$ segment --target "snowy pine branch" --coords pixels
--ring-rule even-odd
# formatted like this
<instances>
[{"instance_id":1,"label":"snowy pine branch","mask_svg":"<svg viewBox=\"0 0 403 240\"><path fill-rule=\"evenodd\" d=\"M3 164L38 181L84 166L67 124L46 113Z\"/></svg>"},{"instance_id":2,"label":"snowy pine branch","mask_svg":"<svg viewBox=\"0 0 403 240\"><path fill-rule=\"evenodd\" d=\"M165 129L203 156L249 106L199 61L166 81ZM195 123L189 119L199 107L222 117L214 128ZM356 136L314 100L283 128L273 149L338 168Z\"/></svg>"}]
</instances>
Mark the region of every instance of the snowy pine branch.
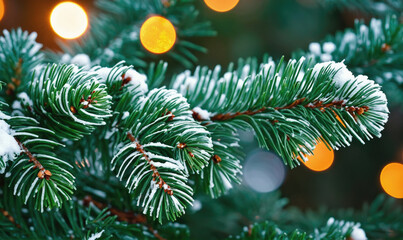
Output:
<instances>
[{"instance_id":1,"label":"snowy pine branch","mask_svg":"<svg viewBox=\"0 0 403 240\"><path fill-rule=\"evenodd\" d=\"M231 64L227 72L221 74L221 69L218 65L214 70L198 67L193 74L186 72L177 76L172 86L185 96L195 112L194 117L204 125L212 123L230 125L237 129L253 129L261 146L274 151L291 167L299 165L297 157L305 158L303 153L310 153L318 139L322 139L334 149L349 145L354 137L362 142L371 139L373 135L379 137L388 116L387 102L384 94L380 91L380 87L372 81L361 75L355 77L346 67L343 63L328 62L316 65L311 69L302 57L299 61L291 60L286 64L281 61L276 65L272 60L268 59L258 66L254 60L241 61L236 70Z\"/></svg>"},{"instance_id":2,"label":"snowy pine branch","mask_svg":"<svg viewBox=\"0 0 403 240\"><path fill-rule=\"evenodd\" d=\"M6 85L5 91L7 95L7 100L12 100L20 85L28 85L31 76L30 73L35 66L43 59L43 53L39 52L43 44L36 43L37 33L32 33L30 34L26 31L22 31L20 28L12 31L4 30L2 31L4 36L0 37L0 80L7 84Z\"/></svg>"},{"instance_id":3,"label":"snowy pine branch","mask_svg":"<svg viewBox=\"0 0 403 240\"><path fill-rule=\"evenodd\" d=\"M208 22L199 21L199 12L194 6L192 1L181 1L177 0L169 1L154 0L133 2L129 0L116 0L112 1L98 0L96 4L100 11L90 20L91 24L91 28L83 37L69 45L61 44L62 49L66 53L61 59L67 63L74 63L74 57L80 54L87 54L93 65L112 66L123 59L128 63L137 67L146 68L151 59L155 59L155 56L147 52L141 45L139 37L140 28L145 19L152 14L164 16L172 22L176 29L178 38L173 50L165 54L171 59L178 61L186 67L191 67L198 60L193 52L206 52L205 48L193 43L189 40L191 37L210 36L215 35ZM51 59L56 61L60 60L59 56L51 55Z\"/></svg>"},{"instance_id":4,"label":"snowy pine branch","mask_svg":"<svg viewBox=\"0 0 403 240\"><path fill-rule=\"evenodd\" d=\"M354 74L365 74L386 87L386 93L391 95L395 88L400 85L402 90L403 79L403 25L395 15L390 15L383 19L372 19L368 25L365 24L361 21L356 20L354 29L346 29L345 31L336 33L334 36L330 35L320 42L314 42L309 45L309 51L296 51L292 56L296 58L303 56L313 60L312 63L328 61L343 61Z\"/></svg>"},{"instance_id":5,"label":"snowy pine branch","mask_svg":"<svg viewBox=\"0 0 403 240\"><path fill-rule=\"evenodd\" d=\"M363 12L369 14L374 14L378 16L384 16L391 13L394 14L401 14L403 10L403 5L402 1L398 0L383 0L379 1L375 0L319 0L317 2L326 8L330 8L335 7L342 9L346 9L358 11Z\"/></svg>"},{"instance_id":6,"label":"snowy pine branch","mask_svg":"<svg viewBox=\"0 0 403 240\"><path fill-rule=\"evenodd\" d=\"M231 237L228 239L234 239L249 240L256 239L267 240L271 239L280 240L318 240L322 239L331 240L345 239L360 240L366 240L365 232L359 228L361 224L356 224L352 222L337 221L332 218L330 218L325 226L319 229L315 229L314 233L309 233L298 230L295 230L289 233L283 231L275 224L271 222L266 221L261 223L256 223L248 227L245 227L243 231L239 236Z\"/></svg>"}]
</instances>

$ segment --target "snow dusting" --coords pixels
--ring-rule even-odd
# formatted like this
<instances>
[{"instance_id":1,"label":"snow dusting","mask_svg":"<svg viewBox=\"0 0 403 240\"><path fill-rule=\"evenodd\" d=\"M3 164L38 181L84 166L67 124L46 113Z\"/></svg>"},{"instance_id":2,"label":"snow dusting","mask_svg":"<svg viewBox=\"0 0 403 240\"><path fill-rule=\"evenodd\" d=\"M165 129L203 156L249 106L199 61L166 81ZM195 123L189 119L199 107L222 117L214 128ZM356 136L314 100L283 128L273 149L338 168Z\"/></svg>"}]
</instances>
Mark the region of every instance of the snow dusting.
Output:
<instances>
[{"instance_id":1,"label":"snow dusting","mask_svg":"<svg viewBox=\"0 0 403 240\"><path fill-rule=\"evenodd\" d=\"M92 240L99 239L102 235L104 231L103 229L101 232L95 233L91 235L88 239L88 240Z\"/></svg>"},{"instance_id":2,"label":"snow dusting","mask_svg":"<svg viewBox=\"0 0 403 240\"><path fill-rule=\"evenodd\" d=\"M4 120L0 120L0 157L2 161L1 163L0 161L0 173L4 173L7 161L12 161L15 157L16 155L20 154L21 150L18 143L17 142L12 135L14 133L13 132L10 128L10 127Z\"/></svg>"},{"instance_id":3,"label":"snow dusting","mask_svg":"<svg viewBox=\"0 0 403 240\"><path fill-rule=\"evenodd\" d=\"M148 85L146 84L147 76L138 72L137 71L133 69L129 69L125 74L125 78L130 77L131 81L128 83L139 88L139 90L145 93L146 92L148 92Z\"/></svg>"},{"instance_id":4,"label":"snow dusting","mask_svg":"<svg viewBox=\"0 0 403 240\"><path fill-rule=\"evenodd\" d=\"M71 63L81 67L87 67L89 68L91 64L91 60L90 60L89 56L83 53L82 53L75 55L70 61Z\"/></svg>"},{"instance_id":5,"label":"snow dusting","mask_svg":"<svg viewBox=\"0 0 403 240\"><path fill-rule=\"evenodd\" d=\"M192 110L197 113L202 120L210 120L211 113L206 110L200 108L200 107L196 107Z\"/></svg>"}]
</instances>

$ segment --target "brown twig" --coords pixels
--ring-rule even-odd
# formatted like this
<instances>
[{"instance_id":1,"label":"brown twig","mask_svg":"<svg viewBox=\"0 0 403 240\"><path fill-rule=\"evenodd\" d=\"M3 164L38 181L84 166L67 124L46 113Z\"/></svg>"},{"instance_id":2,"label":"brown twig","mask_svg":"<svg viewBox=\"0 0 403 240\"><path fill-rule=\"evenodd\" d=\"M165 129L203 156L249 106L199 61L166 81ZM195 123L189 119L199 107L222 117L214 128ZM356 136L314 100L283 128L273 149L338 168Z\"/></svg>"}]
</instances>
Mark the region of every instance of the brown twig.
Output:
<instances>
[{"instance_id":1,"label":"brown twig","mask_svg":"<svg viewBox=\"0 0 403 240\"><path fill-rule=\"evenodd\" d=\"M2 208L0 208L1 213L12 223L18 228L21 228L21 226L15 222L15 220L9 213L9 212Z\"/></svg>"},{"instance_id":2,"label":"brown twig","mask_svg":"<svg viewBox=\"0 0 403 240\"><path fill-rule=\"evenodd\" d=\"M153 180L158 186L161 190L163 188L166 193L170 195L173 195L173 191L169 185L164 181L160 175L160 174L157 169L152 163L150 158L149 157L145 152L142 146L132 134L128 132L127 135L127 136L131 142L132 141L136 146L136 150L141 153L146 160L149 163L150 167L150 168L153 172L153 176L152 174Z\"/></svg>"},{"instance_id":3,"label":"brown twig","mask_svg":"<svg viewBox=\"0 0 403 240\"><path fill-rule=\"evenodd\" d=\"M346 106L342 100L340 101L333 101L330 103L324 104L323 101L317 101L303 105L304 107L313 109L318 108L323 112L328 108L334 107L340 109L344 108L347 111L355 118L356 114L360 115L369 110L368 106L357 107L351 106ZM263 107L254 111L248 110L248 111L232 113L220 114L215 115L211 117L211 121L223 121L232 119L238 116L245 115L254 115L262 112L266 110L266 107ZM283 107L276 107L273 109L278 110L291 109L296 107L302 104L305 100L305 98L300 98L288 105ZM197 112L193 111L193 118L198 121L203 121Z\"/></svg>"},{"instance_id":4,"label":"brown twig","mask_svg":"<svg viewBox=\"0 0 403 240\"><path fill-rule=\"evenodd\" d=\"M21 58L20 57L14 69L16 74L15 77L12 78L10 83L7 84L6 94L8 95L12 95L15 93L15 89L19 86L20 86L21 82L22 66L23 59Z\"/></svg>"},{"instance_id":5,"label":"brown twig","mask_svg":"<svg viewBox=\"0 0 403 240\"><path fill-rule=\"evenodd\" d=\"M41 179L46 178L44 179L49 180L52 175L52 173L48 170L46 170L38 160L33 155L28 149L25 145L24 145L16 138L15 138L18 143L23 150L25 154L29 157L29 162L33 162L34 165L33 168L34 169L38 168L39 170L37 176Z\"/></svg>"},{"instance_id":6,"label":"brown twig","mask_svg":"<svg viewBox=\"0 0 403 240\"><path fill-rule=\"evenodd\" d=\"M110 207L106 204L99 202L95 200L90 196L87 195L83 200L84 204L84 206L89 206L90 204L91 203L100 209L104 209L107 208L110 213L111 216L116 216L119 221L123 221L128 223L131 224L141 224L145 225L148 229L157 239L162 240L167 240L160 235L159 235L157 231L153 229L151 225L147 223L147 219L145 215L133 212L134 211L124 211L111 207Z\"/></svg>"}]
</instances>

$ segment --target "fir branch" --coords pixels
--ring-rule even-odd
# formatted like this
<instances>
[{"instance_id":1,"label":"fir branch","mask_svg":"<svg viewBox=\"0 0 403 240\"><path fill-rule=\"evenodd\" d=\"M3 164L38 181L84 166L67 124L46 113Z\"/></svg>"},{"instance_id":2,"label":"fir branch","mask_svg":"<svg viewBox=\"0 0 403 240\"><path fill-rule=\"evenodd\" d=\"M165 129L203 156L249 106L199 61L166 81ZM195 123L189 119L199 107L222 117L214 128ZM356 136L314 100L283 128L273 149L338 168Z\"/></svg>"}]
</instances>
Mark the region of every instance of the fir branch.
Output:
<instances>
[{"instance_id":1,"label":"fir branch","mask_svg":"<svg viewBox=\"0 0 403 240\"><path fill-rule=\"evenodd\" d=\"M38 173L37 175L39 179L44 179L49 180L52 175L52 173L48 170L46 170L38 160L33 155L24 144L23 144L16 138L15 138L18 143L23 150L25 154L29 157L29 162L32 162L34 165L33 169L39 169Z\"/></svg>"},{"instance_id":2,"label":"fir branch","mask_svg":"<svg viewBox=\"0 0 403 240\"><path fill-rule=\"evenodd\" d=\"M3 36L0 37L0 81L7 83L6 93L8 96L7 101L11 102L19 91L20 86L26 87L30 78L30 74L33 68L41 62L44 55L38 51L42 48L42 45L35 42L37 35L35 32L30 34L26 31L22 31L19 27L17 30L13 30L10 32L7 30L3 30Z\"/></svg>"},{"instance_id":3,"label":"fir branch","mask_svg":"<svg viewBox=\"0 0 403 240\"><path fill-rule=\"evenodd\" d=\"M368 25L361 21L356 20L354 29L347 29L334 35L330 35L320 42L314 42L309 45L309 51L303 51L299 50L293 53L294 58L305 56L312 60L312 64L324 61L343 61L354 74L365 74L383 85L386 93L395 91L396 86L400 87L399 91L402 91L403 76L402 65L403 60L402 56L403 46L403 25L396 15L389 15L382 19L372 19ZM398 103L401 99L395 97L391 100Z\"/></svg>"},{"instance_id":4,"label":"fir branch","mask_svg":"<svg viewBox=\"0 0 403 240\"><path fill-rule=\"evenodd\" d=\"M166 54L170 59L178 61L186 67L191 67L197 59L193 52L205 52L206 49L190 41L192 37L209 36L215 35L208 22L201 21L199 17L199 12L194 6L192 1L181 1L177 0L169 1L169 4L165 4L160 0L153 0L145 2L138 2L134 3L129 0L117 0L111 1L99 0L95 2L100 11L90 19L91 27L83 37L79 40L73 41L69 44L59 43L66 54L64 59L83 53L89 56L93 63L108 67L112 66L123 59L130 64L136 67L147 68L150 59L156 59L156 56L147 52L141 45L139 37L140 28L145 19L151 15L160 15L172 21L177 31L177 40L174 48ZM60 56L56 54L49 54L50 58L56 61L60 60Z\"/></svg>"},{"instance_id":5,"label":"fir branch","mask_svg":"<svg viewBox=\"0 0 403 240\"><path fill-rule=\"evenodd\" d=\"M186 97L194 110L199 110L192 115L204 125L209 126L212 122L229 125L236 129L253 129L261 146L274 151L291 167L299 165L298 156L304 159L304 154L310 153L318 139L322 139L333 148L349 145L353 136L362 142L371 139L372 135L379 136L387 117L386 99L379 86L364 76L353 76L343 63L328 62L316 65L311 69L303 57L300 61L292 60L285 64L281 60L277 65L271 60L267 59L259 66L255 60L249 59L245 62L241 59L237 70L231 65L226 73L222 74L219 65L212 71L205 68L196 68L194 75L188 71L177 76L172 86Z\"/></svg>"},{"instance_id":6,"label":"fir branch","mask_svg":"<svg viewBox=\"0 0 403 240\"><path fill-rule=\"evenodd\" d=\"M38 114L43 122L56 132L59 137L77 140L85 134L90 134L98 126L106 125L104 119L110 117L111 99L106 90L106 86L98 81L99 76L93 72L79 71L75 65L59 65L53 64L44 69L37 78L34 79L30 91L30 96L33 100L33 106L34 112Z\"/></svg>"},{"instance_id":7,"label":"fir branch","mask_svg":"<svg viewBox=\"0 0 403 240\"><path fill-rule=\"evenodd\" d=\"M136 224L138 223L146 226L150 233L154 235L154 237L158 239L159 240L165 240L158 232L158 231L154 229L151 225L147 223L147 219L145 215L136 213L129 211L131 212L122 211L118 209L111 207L109 209L107 205L93 199L91 196L87 195L84 199L84 206L88 206L91 204L95 205L97 208L102 209L107 209L108 212L110 212L110 216L117 216L117 220L126 222L130 224Z\"/></svg>"}]
</instances>

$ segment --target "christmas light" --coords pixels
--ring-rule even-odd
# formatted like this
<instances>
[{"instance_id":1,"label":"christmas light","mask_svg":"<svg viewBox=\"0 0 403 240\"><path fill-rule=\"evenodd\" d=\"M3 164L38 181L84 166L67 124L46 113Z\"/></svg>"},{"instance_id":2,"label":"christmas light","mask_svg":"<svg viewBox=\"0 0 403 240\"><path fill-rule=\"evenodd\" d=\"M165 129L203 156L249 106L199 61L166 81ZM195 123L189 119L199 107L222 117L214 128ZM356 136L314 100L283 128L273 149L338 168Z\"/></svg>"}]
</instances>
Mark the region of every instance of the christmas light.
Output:
<instances>
[{"instance_id":1,"label":"christmas light","mask_svg":"<svg viewBox=\"0 0 403 240\"><path fill-rule=\"evenodd\" d=\"M307 161L304 162L303 160L299 159L300 161L304 163L305 166L314 171L324 171L328 169L332 164L334 160L334 153L333 149L329 150L326 145L323 141L319 140L314 150L313 151L313 155L306 155Z\"/></svg>"},{"instance_id":2,"label":"christmas light","mask_svg":"<svg viewBox=\"0 0 403 240\"><path fill-rule=\"evenodd\" d=\"M244 168L243 174L246 184L250 187L257 192L270 192L275 190L279 188L282 184L286 176L286 172L284 164L280 158L275 154L271 152L263 151L258 150L251 153L247 158Z\"/></svg>"},{"instance_id":3,"label":"christmas light","mask_svg":"<svg viewBox=\"0 0 403 240\"><path fill-rule=\"evenodd\" d=\"M4 4L3 0L0 0L0 20L3 18L5 10Z\"/></svg>"},{"instance_id":4,"label":"christmas light","mask_svg":"<svg viewBox=\"0 0 403 240\"><path fill-rule=\"evenodd\" d=\"M220 12L226 12L232 9L238 4L239 0L204 0L204 1L208 7L215 11Z\"/></svg>"},{"instance_id":5,"label":"christmas light","mask_svg":"<svg viewBox=\"0 0 403 240\"><path fill-rule=\"evenodd\" d=\"M394 163L390 163L383 168L380 175L380 179L381 185L385 192L391 196L395 198L403 198L403 164L395 162Z\"/></svg>"},{"instance_id":6,"label":"christmas light","mask_svg":"<svg viewBox=\"0 0 403 240\"><path fill-rule=\"evenodd\" d=\"M50 22L53 29L60 37L67 39L72 39L76 38L80 36L84 33L87 28L88 24L88 18L86 13L84 9L79 5L75 3L71 2L62 2L55 7L52 11L50 18Z\"/></svg>"},{"instance_id":7,"label":"christmas light","mask_svg":"<svg viewBox=\"0 0 403 240\"><path fill-rule=\"evenodd\" d=\"M168 51L172 48L175 43L176 39L176 32L174 27L170 21L163 17L159 16L154 16L149 18L145 21L141 27L140 32L140 40L143 46L149 51L153 53L158 54L164 53Z\"/></svg>"}]
</instances>

